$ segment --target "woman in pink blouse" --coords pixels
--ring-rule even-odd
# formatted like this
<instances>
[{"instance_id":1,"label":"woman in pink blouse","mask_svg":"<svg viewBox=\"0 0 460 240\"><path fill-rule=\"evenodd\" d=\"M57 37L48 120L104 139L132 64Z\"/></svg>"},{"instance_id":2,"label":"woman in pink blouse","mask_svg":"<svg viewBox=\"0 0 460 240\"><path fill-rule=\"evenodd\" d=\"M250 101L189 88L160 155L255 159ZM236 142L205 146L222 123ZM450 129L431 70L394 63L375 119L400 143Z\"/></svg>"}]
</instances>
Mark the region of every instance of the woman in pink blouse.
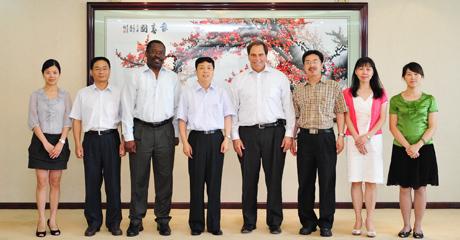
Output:
<instances>
[{"instance_id":1,"label":"woman in pink blouse","mask_svg":"<svg viewBox=\"0 0 460 240\"><path fill-rule=\"evenodd\" d=\"M381 84L375 64L371 58L365 57L359 59L355 65L353 74L351 87L344 90L344 95L345 101L349 110L345 116L347 128L346 134L347 141L348 178L351 183L351 193L353 205L355 213L355 223L352 232L353 235L361 235L361 230L363 222L361 214L363 199L366 206L366 219L365 223L368 237L375 237L376 233L373 222L373 218L376 201L376 183L383 183L383 153L382 134L381 127L385 121L386 117L387 103L387 98ZM365 190L363 192L363 182L365 186Z\"/></svg>"}]
</instances>

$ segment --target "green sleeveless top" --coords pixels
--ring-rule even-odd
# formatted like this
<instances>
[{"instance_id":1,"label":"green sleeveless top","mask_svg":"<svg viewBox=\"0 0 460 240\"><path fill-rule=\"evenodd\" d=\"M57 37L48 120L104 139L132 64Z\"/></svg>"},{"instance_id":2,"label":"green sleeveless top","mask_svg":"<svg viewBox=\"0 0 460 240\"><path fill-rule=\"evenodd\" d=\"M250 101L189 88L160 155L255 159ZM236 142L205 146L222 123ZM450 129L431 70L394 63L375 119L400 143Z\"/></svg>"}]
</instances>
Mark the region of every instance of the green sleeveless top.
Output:
<instances>
[{"instance_id":1,"label":"green sleeveless top","mask_svg":"<svg viewBox=\"0 0 460 240\"><path fill-rule=\"evenodd\" d=\"M397 126L399 130L410 144L414 144L419 141L428 127L428 114L432 112L437 112L438 110L437 104L435 98L431 95L424 93L423 92L420 98L416 100L410 101L405 100L400 93L400 94L393 96L390 101L390 114L396 114L398 119ZM403 146L395 139L393 143L398 146ZM428 144L432 144L432 138L425 143Z\"/></svg>"}]
</instances>

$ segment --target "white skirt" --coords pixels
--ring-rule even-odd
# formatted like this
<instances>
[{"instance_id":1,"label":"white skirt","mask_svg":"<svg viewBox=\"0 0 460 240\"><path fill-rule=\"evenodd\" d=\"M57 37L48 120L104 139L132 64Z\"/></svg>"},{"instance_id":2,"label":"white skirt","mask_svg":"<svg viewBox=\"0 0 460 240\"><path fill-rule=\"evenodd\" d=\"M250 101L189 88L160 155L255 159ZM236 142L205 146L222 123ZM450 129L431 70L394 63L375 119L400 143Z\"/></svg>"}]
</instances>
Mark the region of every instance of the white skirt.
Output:
<instances>
[{"instance_id":1,"label":"white skirt","mask_svg":"<svg viewBox=\"0 0 460 240\"><path fill-rule=\"evenodd\" d=\"M383 145L382 134L378 134L373 136L366 144L367 154L365 155L361 154L356 147L354 140L352 136L346 136L346 147L348 166L348 180L351 182L365 182L376 183L380 184L384 182L383 175Z\"/></svg>"}]
</instances>

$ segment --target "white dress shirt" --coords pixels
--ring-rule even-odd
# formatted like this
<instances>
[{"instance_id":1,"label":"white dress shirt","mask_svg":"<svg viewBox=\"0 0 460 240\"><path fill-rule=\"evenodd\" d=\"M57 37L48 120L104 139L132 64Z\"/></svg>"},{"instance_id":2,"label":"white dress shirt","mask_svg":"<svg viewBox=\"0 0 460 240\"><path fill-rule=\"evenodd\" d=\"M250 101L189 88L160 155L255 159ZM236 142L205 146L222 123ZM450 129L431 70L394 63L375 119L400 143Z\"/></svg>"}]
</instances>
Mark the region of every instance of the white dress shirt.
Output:
<instances>
[{"instance_id":1,"label":"white dress shirt","mask_svg":"<svg viewBox=\"0 0 460 240\"><path fill-rule=\"evenodd\" d=\"M162 67L157 78L151 69L147 68L141 72L134 74L132 78L125 83L122 93L122 115L123 133L125 141L130 141L134 140L133 131L133 119L137 118L143 121L153 123L161 122L175 116L180 92L180 83L177 74ZM177 121L173 121L176 136L178 136Z\"/></svg>"},{"instance_id":2,"label":"white dress shirt","mask_svg":"<svg viewBox=\"0 0 460 240\"><path fill-rule=\"evenodd\" d=\"M107 87L102 91L93 84L78 91L77 95L75 100L69 117L77 120L81 120L83 132L86 132L91 130L96 131L101 131L111 129L117 129L118 126L121 120L121 104L120 100L121 94L121 90L117 87L109 83Z\"/></svg>"},{"instance_id":3,"label":"white dress shirt","mask_svg":"<svg viewBox=\"0 0 460 240\"><path fill-rule=\"evenodd\" d=\"M231 86L237 117L233 119L232 136L233 139L239 139L239 135L238 130L239 126L251 126L257 124L275 123L278 119L286 119L286 129L285 136L289 137L293 137L293 130L295 122L295 116L290 88L290 84L286 76L281 72L266 65L264 70L258 73L250 69L240 74L232 81Z\"/></svg>"},{"instance_id":4,"label":"white dress shirt","mask_svg":"<svg viewBox=\"0 0 460 240\"><path fill-rule=\"evenodd\" d=\"M223 89L212 83L206 91L196 80L192 85L184 89L180 98L177 113L177 119L183 119L187 124L187 129L192 130L205 131L221 129L224 129L224 118L227 116L235 115L234 107L228 93Z\"/></svg>"}]
</instances>

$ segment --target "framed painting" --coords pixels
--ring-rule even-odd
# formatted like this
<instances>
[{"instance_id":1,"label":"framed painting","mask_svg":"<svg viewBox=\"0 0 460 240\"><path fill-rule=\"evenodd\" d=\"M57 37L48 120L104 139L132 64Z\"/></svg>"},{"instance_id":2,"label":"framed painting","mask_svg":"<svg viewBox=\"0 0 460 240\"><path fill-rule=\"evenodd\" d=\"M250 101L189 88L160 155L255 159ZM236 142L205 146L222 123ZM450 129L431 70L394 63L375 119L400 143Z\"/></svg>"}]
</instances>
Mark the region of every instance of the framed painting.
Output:
<instances>
[{"instance_id":1,"label":"framed painting","mask_svg":"<svg viewBox=\"0 0 460 240\"><path fill-rule=\"evenodd\" d=\"M157 39L166 44L167 58L164 66L177 72L182 83L187 84L195 79L194 60L202 55L212 57L216 62L214 82L232 82L233 77L248 68L246 46L255 39L263 40L270 48L267 55L269 64L285 73L293 85L303 80L303 64L301 58L304 52L311 49L320 50L325 56L323 74L332 80L338 81L345 88L352 74L349 70L358 58L367 55L367 3L288 3L284 2L268 3L194 3L190 2L156 3L112 2L106 3L88 2L87 7L87 46L88 64L93 56L105 56L112 62L111 81L119 86L135 72L146 67L144 54L146 45L150 40ZM88 74L88 85L93 82Z\"/></svg>"}]
</instances>

